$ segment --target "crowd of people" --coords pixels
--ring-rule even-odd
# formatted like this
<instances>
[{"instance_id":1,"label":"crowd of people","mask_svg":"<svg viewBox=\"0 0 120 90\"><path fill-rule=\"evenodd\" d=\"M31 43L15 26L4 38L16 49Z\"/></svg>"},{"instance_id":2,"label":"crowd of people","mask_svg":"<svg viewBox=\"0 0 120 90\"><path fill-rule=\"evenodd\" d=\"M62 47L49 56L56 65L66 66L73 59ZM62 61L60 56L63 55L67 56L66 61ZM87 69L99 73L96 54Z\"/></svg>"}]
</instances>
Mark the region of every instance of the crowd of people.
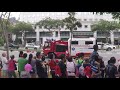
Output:
<instances>
[{"instance_id":1,"label":"crowd of people","mask_svg":"<svg viewBox=\"0 0 120 90\"><path fill-rule=\"evenodd\" d=\"M33 54L29 54L29 58L27 60L27 53L23 53L23 51L20 51L19 55L19 59L17 60L15 60L15 56L13 55L10 56L10 60L7 60L6 55L6 53L2 53L2 57L0 59L0 77L3 78L119 78L120 76L120 66L115 66L116 60L116 58L115 57L111 57L109 61L108 59L108 63L106 66L104 63L103 58L99 55L97 51L98 51L98 46L96 45L93 46L94 50L92 54L91 54L89 58L88 57L86 58L84 53L80 53L74 58L70 56L71 57L67 57L63 54L60 56L60 60L54 58L54 54L49 54L49 60L47 61L44 55L39 52L37 52L35 56Z\"/></svg>"}]
</instances>

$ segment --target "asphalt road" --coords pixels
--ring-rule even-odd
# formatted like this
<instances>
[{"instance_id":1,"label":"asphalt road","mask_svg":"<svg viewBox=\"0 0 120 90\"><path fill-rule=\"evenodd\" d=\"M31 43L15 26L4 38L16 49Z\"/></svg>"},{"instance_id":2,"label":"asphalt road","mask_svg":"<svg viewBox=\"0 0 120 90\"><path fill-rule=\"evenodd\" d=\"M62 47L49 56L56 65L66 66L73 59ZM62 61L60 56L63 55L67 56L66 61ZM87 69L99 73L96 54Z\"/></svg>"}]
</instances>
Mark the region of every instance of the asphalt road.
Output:
<instances>
[{"instance_id":1,"label":"asphalt road","mask_svg":"<svg viewBox=\"0 0 120 90\"><path fill-rule=\"evenodd\" d=\"M106 51L98 51L99 55L102 56L105 63L106 65L107 63L111 56L112 58L113 56L117 59L115 60L119 60L120 58L120 49L116 49L118 50ZM10 55L14 55L15 56L15 60L18 60L19 54L19 52L17 51L13 51L11 52L10 50ZM29 51L28 56L29 56L30 53L33 53L31 54L36 55L36 52L30 52ZM2 53L7 51L4 51L0 50L0 57ZM48 58L45 59L48 60ZM24 52L26 52L25 50ZM116 62L116 64L117 64L117 63ZM27 58L28 58L28 57L27 57Z\"/></svg>"}]
</instances>

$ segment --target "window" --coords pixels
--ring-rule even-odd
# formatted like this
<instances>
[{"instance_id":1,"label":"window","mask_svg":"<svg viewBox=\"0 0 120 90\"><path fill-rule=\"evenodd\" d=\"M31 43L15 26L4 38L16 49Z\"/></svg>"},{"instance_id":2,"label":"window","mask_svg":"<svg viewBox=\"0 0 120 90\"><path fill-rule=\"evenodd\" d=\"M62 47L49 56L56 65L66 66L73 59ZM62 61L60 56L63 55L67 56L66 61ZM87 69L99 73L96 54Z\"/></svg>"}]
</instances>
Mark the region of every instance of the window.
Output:
<instances>
[{"instance_id":1,"label":"window","mask_svg":"<svg viewBox=\"0 0 120 90\"><path fill-rule=\"evenodd\" d=\"M72 41L71 44L78 44L78 41Z\"/></svg>"},{"instance_id":2,"label":"window","mask_svg":"<svg viewBox=\"0 0 120 90\"><path fill-rule=\"evenodd\" d=\"M92 19L88 19L91 21L92 21Z\"/></svg>"},{"instance_id":3,"label":"window","mask_svg":"<svg viewBox=\"0 0 120 90\"><path fill-rule=\"evenodd\" d=\"M87 21L87 19L84 19L84 21Z\"/></svg>"},{"instance_id":4,"label":"window","mask_svg":"<svg viewBox=\"0 0 120 90\"><path fill-rule=\"evenodd\" d=\"M98 21L98 19L95 19L95 21Z\"/></svg>"},{"instance_id":5,"label":"window","mask_svg":"<svg viewBox=\"0 0 120 90\"><path fill-rule=\"evenodd\" d=\"M88 28L88 25L85 25L85 28Z\"/></svg>"},{"instance_id":6,"label":"window","mask_svg":"<svg viewBox=\"0 0 120 90\"><path fill-rule=\"evenodd\" d=\"M93 44L93 41L85 41L85 44Z\"/></svg>"},{"instance_id":7,"label":"window","mask_svg":"<svg viewBox=\"0 0 120 90\"><path fill-rule=\"evenodd\" d=\"M68 46L58 45L56 45L56 52L66 52L64 51L68 50Z\"/></svg>"}]
</instances>

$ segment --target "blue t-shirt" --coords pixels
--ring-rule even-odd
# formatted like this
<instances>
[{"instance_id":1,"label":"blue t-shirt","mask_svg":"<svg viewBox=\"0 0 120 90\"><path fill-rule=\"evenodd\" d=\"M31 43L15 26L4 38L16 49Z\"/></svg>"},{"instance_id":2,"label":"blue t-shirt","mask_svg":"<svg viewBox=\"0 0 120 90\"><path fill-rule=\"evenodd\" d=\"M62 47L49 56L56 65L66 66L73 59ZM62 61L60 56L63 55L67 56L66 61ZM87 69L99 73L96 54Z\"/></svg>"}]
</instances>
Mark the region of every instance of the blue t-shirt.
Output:
<instances>
[{"instance_id":1,"label":"blue t-shirt","mask_svg":"<svg viewBox=\"0 0 120 90\"><path fill-rule=\"evenodd\" d=\"M90 56L90 61L93 61L94 59L94 57L92 56L99 55L97 51L93 51L91 55Z\"/></svg>"}]
</instances>

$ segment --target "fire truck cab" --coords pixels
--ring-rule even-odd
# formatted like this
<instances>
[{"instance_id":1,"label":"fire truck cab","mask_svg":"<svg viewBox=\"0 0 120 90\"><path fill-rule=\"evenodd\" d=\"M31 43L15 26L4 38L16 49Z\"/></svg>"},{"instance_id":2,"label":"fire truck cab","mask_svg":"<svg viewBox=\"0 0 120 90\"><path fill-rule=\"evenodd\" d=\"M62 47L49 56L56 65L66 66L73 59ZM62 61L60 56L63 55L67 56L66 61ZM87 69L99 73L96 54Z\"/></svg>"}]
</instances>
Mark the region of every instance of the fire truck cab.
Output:
<instances>
[{"instance_id":1,"label":"fire truck cab","mask_svg":"<svg viewBox=\"0 0 120 90\"><path fill-rule=\"evenodd\" d=\"M94 38L72 38L72 42L70 38L68 41L68 52L70 52L70 40L71 42L71 56L76 57L78 53L84 53L85 55L85 57L89 57L90 55L93 51L94 50L93 47L96 43L96 39Z\"/></svg>"},{"instance_id":2,"label":"fire truck cab","mask_svg":"<svg viewBox=\"0 0 120 90\"><path fill-rule=\"evenodd\" d=\"M55 41L53 40L49 40L45 41L45 43L43 49L43 54L44 52L45 56L47 56L51 53L53 53L55 56L55 58L59 58L61 54L66 54L64 55L68 54L66 53L68 50L68 42L60 40Z\"/></svg>"}]
</instances>

